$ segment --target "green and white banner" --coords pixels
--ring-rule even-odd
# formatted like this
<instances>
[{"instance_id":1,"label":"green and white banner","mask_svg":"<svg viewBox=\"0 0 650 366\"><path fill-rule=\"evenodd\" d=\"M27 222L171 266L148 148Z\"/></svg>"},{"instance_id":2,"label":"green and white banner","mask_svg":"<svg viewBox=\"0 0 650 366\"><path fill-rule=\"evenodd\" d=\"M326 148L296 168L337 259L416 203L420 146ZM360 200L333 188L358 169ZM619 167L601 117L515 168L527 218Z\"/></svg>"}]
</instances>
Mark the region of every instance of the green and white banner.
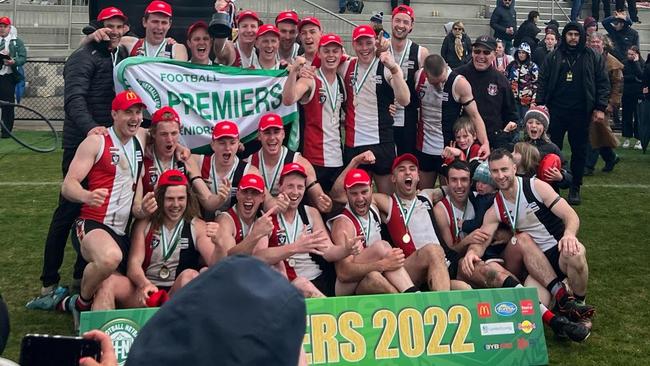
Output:
<instances>
[{"instance_id":1,"label":"green and white banner","mask_svg":"<svg viewBox=\"0 0 650 366\"><path fill-rule=\"evenodd\" d=\"M549 362L536 290L532 288L518 288L384 295L339 297L307 300L307 327L303 341L303 347L310 365L543 365ZM81 332L100 328L111 336L120 364L124 363L133 342L141 328L158 309L133 309L129 310L81 312Z\"/></svg>"},{"instance_id":2,"label":"green and white banner","mask_svg":"<svg viewBox=\"0 0 650 366\"><path fill-rule=\"evenodd\" d=\"M230 119L238 124L242 141L247 142L255 138L259 118L268 112L278 113L286 124L292 123L289 148L296 148L298 140L297 124L298 116L296 105L286 106L282 105L282 90L288 74L285 70L251 70L225 66L200 65L168 59L143 57L131 57L122 61L115 69L115 84L118 92L125 89L132 89L143 99L150 114L163 106L172 106L179 113L182 125L181 132L183 143L197 153L210 152L211 131L216 122Z\"/></svg>"}]
</instances>

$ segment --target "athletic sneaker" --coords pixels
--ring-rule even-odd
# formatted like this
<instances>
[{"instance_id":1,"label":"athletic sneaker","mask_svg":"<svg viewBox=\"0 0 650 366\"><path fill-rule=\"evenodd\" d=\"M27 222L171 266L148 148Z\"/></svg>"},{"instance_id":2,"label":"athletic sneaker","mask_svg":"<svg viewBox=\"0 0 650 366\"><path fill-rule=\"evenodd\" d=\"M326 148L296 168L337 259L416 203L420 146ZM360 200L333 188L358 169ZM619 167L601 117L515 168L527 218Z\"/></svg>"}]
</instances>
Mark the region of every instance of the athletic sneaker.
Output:
<instances>
[{"instance_id":1,"label":"athletic sneaker","mask_svg":"<svg viewBox=\"0 0 650 366\"><path fill-rule=\"evenodd\" d=\"M640 140L637 140L636 144L634 145L634 149L638 150L642 150L642 145Z\"/></svg>"},{"instance_id":2,"label":"athletic sneaker","mask_svg":"<svg viewBox=\"0 0 650 366\"><path fill-rule=\"evenodd\" d=\"M76 307L76 302L80 295L76 294L71 296L70 297L68 301L68 310L72 313L73 317L74 326L74 330L78 333L80 325L80 312Z\"/></svg>"},{"instance_id":3,"label":"athletic sneaker","mask_svg":"<svg viewBox=\"0 0 650 366\"><path fill-rule=\"evenodd\" d=\"M556 314L562 315L575 322L579 321L583 319L591 319L595 313L595 309L593 306L587 305L583 303L579 303L572 296L561 306L557 303L553 312Z\"/></svg>"},{"instance_id":4,"label":"athletic sneaker","mask_svg":"<svg viewBox=\"0 0 650 366\"><path fill-rule=\"evenodd\" d=\"M41 294L41 295L29 301L25 306L29 309L54 310L56 306L69 292L67 287L58 286L54 287L54 285L51 290Z\"/></svg>"},{"instance_id":5,"label":"athletic sneaker","mask_svg":"<svg viewBox=\"0 0 650 366\"><path fill-rule=\"evenodd\" d=\"M622 148L625 148L626 149L630 147L630 143L629 139L625 139L623 143L622 144Z\"/></svg>"},{"instance_id":6,"label":"athletic sneaker","mask_svg":"<svg viewBox=\"0 0 650 366\"><path fill-rule=\"evenodd\" d=\"M584 324L571 321L565 317L560 315L555 315L551 320L549 325L557 336L563 338L567 337L573 341L577 342L581 342L585 340L589 337L590 333L590 329L585 326Z\"/></svg>"}]
</instances>

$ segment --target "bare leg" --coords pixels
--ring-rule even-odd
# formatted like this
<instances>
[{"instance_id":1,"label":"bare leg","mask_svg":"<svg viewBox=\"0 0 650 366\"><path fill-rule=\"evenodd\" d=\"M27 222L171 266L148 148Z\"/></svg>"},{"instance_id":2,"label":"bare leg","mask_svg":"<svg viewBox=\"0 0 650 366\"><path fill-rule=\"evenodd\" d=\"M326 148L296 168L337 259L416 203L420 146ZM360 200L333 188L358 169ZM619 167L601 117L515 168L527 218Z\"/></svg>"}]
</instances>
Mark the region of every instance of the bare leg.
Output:
<instances>
[{"instance_id":1,"label":"bare leg","mask_svg":"<svg viewBox=\"0 0 650 366\"><path fill-rule=\"evenodd\" d=\"M305 298L320 298L327 297L315 287L310 281L302 277L298 277L291 282L298 289L299 289Z\"/></svg>"},{"instance_id":2,"label":"bare leg","mask_svg":"<svg viewBox=\"0 0 650 366\"><path fill-rule=\"evenodd\" d=\"M476 264L473 272L470 277L468 274L463 273L463 277L467 278L472 287L481 288L500 288L507 277L512 275L496 262L485 263L484 260Z\"/></svg>"},{"instance_id":3,"label":"bare leg","mask_svg":"<svg viewBox=\"0 0 650 366\"><path fill-rule=\"evenodd\" d=\"M122 260L122 254L120 248L108 232L100 229L95 229L87 233L84 237L81 243L81 254L88 263L84 271L81 286L80 296L84 299L89 300L93 298L102 281L106 280L117 268Z\"/></svg>"},{"instance_id":4,"label":"bare leg","mask_svg":"<svg viewBox=\"0 0 650 366\"><path fill-rule=\"evenodd\" d=\"M472 288L467 282L459 280L451 280L450 282L450 286L451 290L471 290Z\"/></svg>"},{"instance_id":5,"label":"bare leg","mask_svg":"<svg viewBox=\"0 0 650 366\"><path fill-rule=\"evenodd\" d=\"M186 269L178 275L172 287L170 288L169 293L170 297L177 291L186 285L200 274L196 270L190 269Z\"/></svg>"},{"instance_id":6,"label":"bare leg","mask_svg":"<svg viewBox=\"0 0 650 366\"><path fill-rule=\"evenodd\" d=\"M528 276L524 282L525 287L535 287L538 293L538 297L541 303L545 305L546 307L550 307L552 297L549 291L542 285L531 276Z\"/></svg>"},{"instance_id":7,"label":"bare leg","mask_svg":"<svg viewBox=\"0 0 650 366\"><path fill-rule=\"evenodd\" d=\"M546 257L529 235L524 233L517 234L517 242L516 246L520 246L520 252L522 253L525 266L529 274L543 286L548 286L557 276L554 270Z\"/></svg>"},{"instance_id":8,"label":"bare leg","mask_svg":"<svg viewBox=\"0 0 650 366\"><path fill-rule=\"evenodd\" d=\"M575 295L580 296L585 296L587 290L588 276L588 266L586 258L586 248L581 244L579 244L579 253L573 256L568 256L561 253L559 261L560 268L567 276L569 284Z\"/></svg>"},{"instance_id":9,"label":"bare leg","mask_svg":"<svg viewBox=\"0 0 650 366\"><path fill-rule=\"evenodd\" d=\"M450 280L445 260L444 251L440 245L434 244L429 244L419 249L406 259L405 264L405 268L413 282L418 287L426 280L431 291L446 291L450 290Z\"/></svg>"},{"instance_id":10,"label":"bare leg","mask_svg":"<svg viewBox=\"0 0 650 366\"><path fill-rule=\"evenodd\" d=\"M358 285L356 289L356 294L360 295L369 294L376 294L397 293L399 292L381 273L374 271L369 273L364 278Z\"/></svg>"},{"instance_id":11,"label":"bare leg","mask_svg":"<svg viewBox=\"0 0 650 366\"><path fill-rule=\"evenodd\" d=\"M375 279L375 274L370 273L358 281L344 282L337 278L335 285L335 292L336 296L352 295L359 292L358 288L363 281L362 293L387 293L383 291L387 289L389 290L394 288L379 272L375 272L383 278L381 280ZM373 243L364 249L357 255L353 257L353 263L357 263L362 264L375 262L380 260L386 256L390 248L389 244L383 241L379 241Z\"/></svg>"},{"instance_id":12,"label":"bare leg","mask_svg":"<svg viewBox=\"0 0 650 366\"><path fill-rule=\"evenodd\" d=\"M503 267L511 273L515 275L520 281L524 280L526 275L525 271L524 254L522 251L522 246L518 245L512 245L509 239L505 248L501 255L504 260ZM528 236L528 234L519 234L524 235Z\"/></svg>"}]
</instances>

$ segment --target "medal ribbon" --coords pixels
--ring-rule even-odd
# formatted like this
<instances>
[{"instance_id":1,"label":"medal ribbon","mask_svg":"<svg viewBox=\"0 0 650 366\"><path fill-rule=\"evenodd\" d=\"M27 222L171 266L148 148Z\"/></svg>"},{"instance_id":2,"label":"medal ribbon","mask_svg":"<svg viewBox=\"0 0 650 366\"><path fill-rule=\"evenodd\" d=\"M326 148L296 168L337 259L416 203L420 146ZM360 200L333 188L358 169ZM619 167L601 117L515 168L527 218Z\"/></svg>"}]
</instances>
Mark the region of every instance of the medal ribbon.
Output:
<instances>
[{"instance_id":1,"label":"medal ribbon","mask_svg":"<svg viewBox=\"0 0 650 366\"><path fill-rule=\"evenodd\" d=\"M403 51L400 57L398 64L399 67L402 68L403 63L409 50L411 46L412 41L409 39L407 42L406 46ZM390 44L390 51L394 58L395 57L395 53L393 49L392 42ZM403 79L407 79L407 73L404 73L403 77L405 78Z\"/></svg>"},{"instance_id":2,"label":"medal ribbon","mask_svg":"<svg viewBox=\"0 0 650 366\"><path fill-rule=\"evenodd\" d=\"M329 83L322 72L320 68L316 70L318 71L319 76L322 80L326 90L327 95L330 101L330 105L334 113L336 110L336 106L337 102L336 97L338 96L339 92L339 85L338 80L335 80L334 86L333 89L333 93L330 92L330 87Z\"/></svg>"},{"instance_id":3,"label":"medal ribbon","mask_svg":"<svg viewBox=\"0 0 650 366\"><path fill-rule=\"evenodd\" d=\"M293 233L292 235L289 226L286 222L282 214L277 215L280 219L280 223L284 229L287 235L287 244L290 244L296 241L298 234L298 229L299 225L301 222L301 220L298 214L296 213L293 224Z\"/></svg>"},{"instance_id":4,"label":"medal ribbon","mask_svg":"<svg viewBox=\"0 0 650 366\"><path fill-rule=\"evenodd\" d=\"M257 55L254 48L253 49L252 53L250 58L247 58L248 62L248 65L244 65L244 58L245 56L239 46L239 42L235 42L235 46L239 52L242 63L241 67L244 68L248 68L252 65L259 64L257 60Z\"/></svg>"},{"instance_id":5,"label":"medal ribbon","mask_svg":"<svg viewBox=\"0 0 650 366\"><path fill-rule=\"evenodd\" d=\"M159 46L156 51L154 55L151 57L158 57L161 51L165 48L167 44L167 40L165 39ZM145 39L143 46L144 50L144 56L148 56L148 45Z\"/></svg>"},{"instance_id":6,"label":"medal ribbon","mask_svg":"<svg viewBox=\"0 0 650 366\"><path fill-rule=\"evenodd\" d=\"M265 182L266 188L271 191L275 184L275 182L280 172L280 168L286 156L287 152L286 148L282 145L282 152L279 160L276 166L271 181L267 175L264 160L264 155L262 151L260 151L260 166ZM268 184L269 180L271 182L270 187Z\"/></svg>"},{"instance_id":7,"label":"medal ribbon","mask_svg":"<svg viewBox=\"0 0 650 366\"><path fill-rule=\"evenodd\" d=\"M364 228L363 220L360 216L356 215L353 210L348 207L349 210L354 216L357 220L360 226L365 238L365 241L366 245L370 245L369 239L370 235L371 214L372 213L368 212L368 218L366 227Z\"/></svg>"},{"instance_id":8,"label":"medal ribbon","mask_svg":"<svg viewBox=\"0 0 650 366\"><path fill-rule=\"evenodd\" d=\"M109 127L109 133L116 144L120 144L119 145L128 163L129 167L129 171L131 176L134 181L136 181L137 171L137 166L136 161L137 159L136 154L136 150L135 141L133 144L133 163L126 150L125 146L117 136L115 132L113 127Z\"/></svg>"},{"instance_id":9,"label":"medal ribbon","mask_svg":"<svg viewBox=\"0 0 650 366\"><path fill-rule=\"evenodd\" d=\"M213 155L211 159L211 165L210 172L212 183L212 189L215 194L218 192L219 184L218 176L217 175L215 166L215 162L214 160L215 156ZM227 174L227 178L231 183L234 177L235 171L239 163L239 158L235 156L235 159L230 171Z\"/></svg>"},{"instance_id":10,"label":"medal ribbon","mask_svg":"<svg viewBox=\"0 0 650 366\"><path fill-rule=\"evenodd\" d=\"M161 228L161 232L160 234L163 253L163 261L166 262L171 256L175 250L179 241L180 237L181 231L184 225L184 219L181 219L176 225L173 230L171 238L167 240L165 232L164 224Z\"/></svg>"},{"instance_id":11,"label":"medal ribbon","mask_svg":"<svg viewBox=\"0 0 650 366\"><path fill-rule=\"evenodd\" d=\"M172 155L170 167L167 169L164 168L162 163L160 162L155 153L156 152L153 152L154 162L155 160L156 167L159 173L160 174L164 173L166 170L170 169L170 170L174 168L175 164L175 160L173 155Z\"/></svg>"},{"instance_id":12,"label":"medal ribbon","mask_svg":"<svg viewBox=\"0 0 650 366\"><path fill-rule=\"evenodd\" d=\"M369 74L375 65L378 61L378 57L375 57L368 68L365 72L362 78L361 82L359 82L357 78L358 74L358 70L359 62L358 58L357 61L355 65L354 74L355 83L354 88L354 95L358 95L362 88Z\"/></svg>"},{"instance_id":13,"label":"medal ribbon","mask_svg":"<svg viewBox=\"0 0 650 366\"><path fill-rule=\"evenodd\" d=\"M248 230L245 230L247 226L243 221L237 211L236 207L232 207L235 212L238 219L239 220L242 233L242 238L245 238L248 234L249 233L252 226L252 225L248 227Z\"/></svg>"},{"instance_id":14,"label":"medal ribbon","mask_svg":"<svg viewBox=\"0 0 650 366\"><path fill-rule=\"evenodd\" d=\"M453 219L455 231L456 239L460 239L461 228L458 224L458 218L457 218L455 210L457 209L454 205L451 200L449 202L451 206L452 217ZM465 217L465 210L462 211L462 215L461 219Z\"/></svg>"},{"instance_id":15,"label":"medal ribbon","mask_svg":"<svg viewBox=\"0 0 650 366\"><path fill-rule=\"evenodd\" d=\"M399 209L402 214L402 218L405 224L407 230L408 232L408 225L411 219L417 202L417 198L414 198L408 210L406 209L397 195L398 194L394 194L394 198L395 198L398 204Z\"/></svg>"},{"instance_id":16,"label":"medal ribbon","mask_svg":"<svg viewBox=\"0 0 650 366\"><path fill-rule=\"evenodd\" d=\"M521 177L516 177L518 186L517 189L516 199L514 209L512 215L505 205L506 200L502 192L500 190L499 193L504 203L505 212L509 220L513 233L516 233L516 229L519 212L519 207L522 189L522 181Z\"/></svg>"}]
</instances>

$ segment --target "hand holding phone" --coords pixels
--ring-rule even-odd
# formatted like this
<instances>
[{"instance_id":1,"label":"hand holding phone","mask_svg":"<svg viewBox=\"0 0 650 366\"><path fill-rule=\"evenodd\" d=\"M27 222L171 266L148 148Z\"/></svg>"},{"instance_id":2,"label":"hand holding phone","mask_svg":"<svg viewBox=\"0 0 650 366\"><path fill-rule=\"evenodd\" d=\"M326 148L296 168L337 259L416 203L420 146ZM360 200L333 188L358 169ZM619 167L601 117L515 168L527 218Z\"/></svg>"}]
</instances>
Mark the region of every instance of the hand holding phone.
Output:
<instances>
[{"instance_id":1,"label":"hand holding phone","mask_svg":"<svg viewBox=\"0 0 650 366\"><path fill-rule=\"evenodd\" d=\"M88 358L99 361L101 360L101 351L100 342L94 338L89 339L80 337L56 336L33 334L28 334L22 339L20 358L20 365L25 366L76 366L80 365L79 361L83 358ZM108 340L110 344L110 337Z\"/></svg>"}]
</instances>

